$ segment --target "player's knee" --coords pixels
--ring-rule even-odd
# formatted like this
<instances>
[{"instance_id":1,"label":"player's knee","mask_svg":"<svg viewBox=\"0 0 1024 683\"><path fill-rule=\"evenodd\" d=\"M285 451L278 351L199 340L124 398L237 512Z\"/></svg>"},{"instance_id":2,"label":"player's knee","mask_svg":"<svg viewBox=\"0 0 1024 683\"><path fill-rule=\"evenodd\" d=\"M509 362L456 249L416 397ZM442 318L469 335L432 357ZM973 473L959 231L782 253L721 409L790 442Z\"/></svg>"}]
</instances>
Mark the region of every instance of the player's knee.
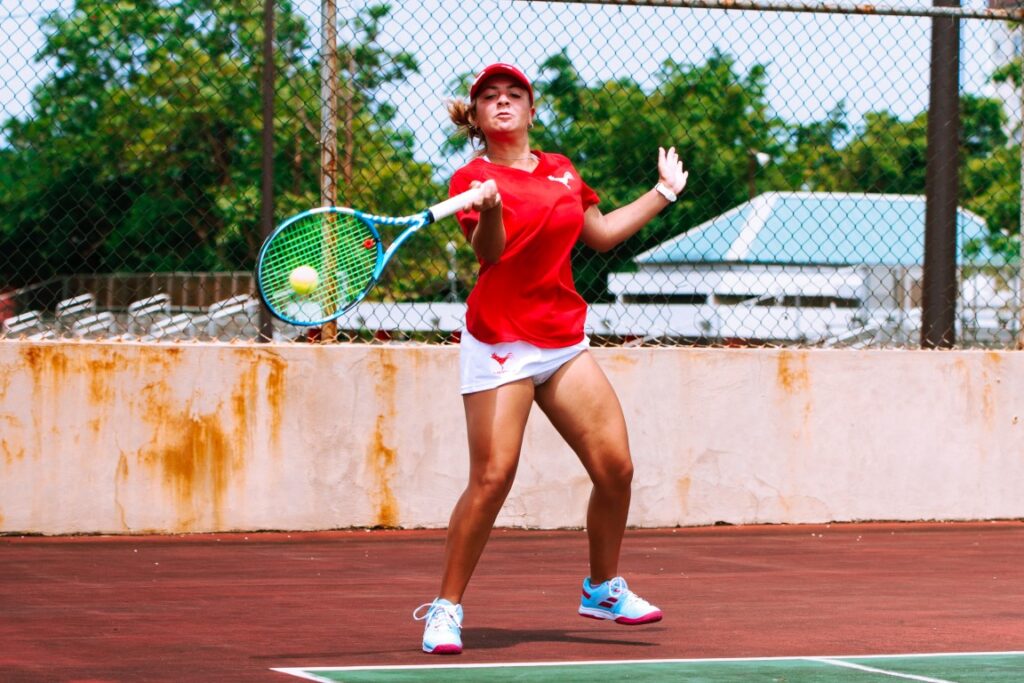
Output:
<instances>
[{"instance_id":1,"label":"player's knee","mask_svg":"<svg viewBox=\"0 0 1024 683\"><path fill-rule=\"evenodd\" d=\"M632 461L627 459L616 468L615 475L617 481L620 486L624 488L628 488L631 486L634 474L634 467Z\"/></svg>"},{"instance_id":2,"label":"player's knee","mask_svg":"<svg viewBox=\"0 0 1024 683\"><path fill-rule=\"evenodd\" d=\"M599 488L611 492L627 490L631 487L634 473L633 462L628 458L620 458L608 461L601 469L600 473L594 477L594 485Z\"/></svg>"},{"instance_id":3,"label":"player's knee","mask_svg":"<svg viewBox=\"0 0 1024 683\"><path fill-rule=\"evenodd\" d=\"M491 468L474 475L471 485L479 498L489 501L503 502L510 491L514 481L515 471L498 468Z\"/></svg>"}]
</instances>

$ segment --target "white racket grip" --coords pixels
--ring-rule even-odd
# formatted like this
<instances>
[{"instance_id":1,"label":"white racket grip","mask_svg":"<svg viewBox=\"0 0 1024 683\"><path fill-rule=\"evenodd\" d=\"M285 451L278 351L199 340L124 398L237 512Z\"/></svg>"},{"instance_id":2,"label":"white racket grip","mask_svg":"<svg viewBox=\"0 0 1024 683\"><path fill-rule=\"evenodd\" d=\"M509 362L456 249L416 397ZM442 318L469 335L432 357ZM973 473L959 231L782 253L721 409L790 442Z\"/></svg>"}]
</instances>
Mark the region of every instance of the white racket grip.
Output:
<instances>
[{"instance_id":1,"label":"white racket grip","mask_svg":"<svg viewBox=\"0 0 1024 683\"><path fill-rule=\"evenodd\" d=\"M429 208L429 211L435 222L454 214L479 200L482 193L481 188L473 188L439 203Z\"/></svg>"}]
</instances>

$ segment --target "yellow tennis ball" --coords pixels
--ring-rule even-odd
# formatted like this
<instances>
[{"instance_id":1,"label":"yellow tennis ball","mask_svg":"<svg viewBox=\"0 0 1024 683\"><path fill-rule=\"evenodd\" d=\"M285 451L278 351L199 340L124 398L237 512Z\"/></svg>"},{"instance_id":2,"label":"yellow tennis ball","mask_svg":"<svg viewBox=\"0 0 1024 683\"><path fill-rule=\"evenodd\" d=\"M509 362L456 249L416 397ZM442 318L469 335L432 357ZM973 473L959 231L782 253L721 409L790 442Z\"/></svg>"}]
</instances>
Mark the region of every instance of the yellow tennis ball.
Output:
<instances>
[{"instance_id":1,"label":"yellow tennis ball","mask_svg":"<svg viewBox=\"0 0 1024 683\"><path fill-rule=\"evenodd\" d=\"M317 287L319 280L317 271L309 265L304 265L295 268L289 275L289 282L291 286L296 293L304 295L309 294Z\"/></svg>"}]
</instances>

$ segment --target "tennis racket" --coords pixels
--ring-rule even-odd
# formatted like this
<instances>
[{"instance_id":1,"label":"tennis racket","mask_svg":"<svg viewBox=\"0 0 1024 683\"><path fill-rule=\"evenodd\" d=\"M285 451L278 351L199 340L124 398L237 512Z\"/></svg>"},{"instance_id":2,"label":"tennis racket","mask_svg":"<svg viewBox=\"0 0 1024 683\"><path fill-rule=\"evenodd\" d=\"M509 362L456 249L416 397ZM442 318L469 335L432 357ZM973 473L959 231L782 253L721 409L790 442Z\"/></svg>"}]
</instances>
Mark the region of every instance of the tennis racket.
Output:
<instances>
[{"instance_id":1,"label":"tennis racket","mask_svg":"<svg viewBox=\"0 0 1024 683\"><path fill-rule=\"evenodd\" d=\"M321 207L301 213L286 220L265 240L258 257L255 276L259 296L272 314L283 322L300 326L319 326L336 319L361 301L380 278L387 264L404 242L421 229L453 214L477 200L481 191L475 188L439 203L417 214L401 217L377 216L346 207ZM406 227L385 251L378 229L381 225Z\"/></svg>"}]
</instances>

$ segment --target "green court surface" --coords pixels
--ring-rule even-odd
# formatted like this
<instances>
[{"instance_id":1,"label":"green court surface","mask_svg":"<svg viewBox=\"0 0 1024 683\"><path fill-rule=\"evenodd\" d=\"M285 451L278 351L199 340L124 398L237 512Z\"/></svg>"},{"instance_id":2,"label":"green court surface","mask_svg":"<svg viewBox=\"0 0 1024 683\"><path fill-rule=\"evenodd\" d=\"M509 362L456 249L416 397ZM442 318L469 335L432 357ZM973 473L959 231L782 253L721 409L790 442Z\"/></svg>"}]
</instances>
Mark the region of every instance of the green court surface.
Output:
<instances>
[{"instance_id":1,"label":"green court surface","mask_svg":"<svg viewBox=\"0 0 1024 683\"><path fill-rule=\"evenodd\" d=\"M933 683L1021 683L1024 679L1024 652L975 653L834 657L649 660L595 662L563 664L535 663L471 665L421 665L413 666L280 668L275 670L308 680L346 683L467 682L488 681L536 683L551 681L562 683L589 683L593 681L666 681L693 683L860 683L910 681Z\"/></svg>"}]
</instances>

